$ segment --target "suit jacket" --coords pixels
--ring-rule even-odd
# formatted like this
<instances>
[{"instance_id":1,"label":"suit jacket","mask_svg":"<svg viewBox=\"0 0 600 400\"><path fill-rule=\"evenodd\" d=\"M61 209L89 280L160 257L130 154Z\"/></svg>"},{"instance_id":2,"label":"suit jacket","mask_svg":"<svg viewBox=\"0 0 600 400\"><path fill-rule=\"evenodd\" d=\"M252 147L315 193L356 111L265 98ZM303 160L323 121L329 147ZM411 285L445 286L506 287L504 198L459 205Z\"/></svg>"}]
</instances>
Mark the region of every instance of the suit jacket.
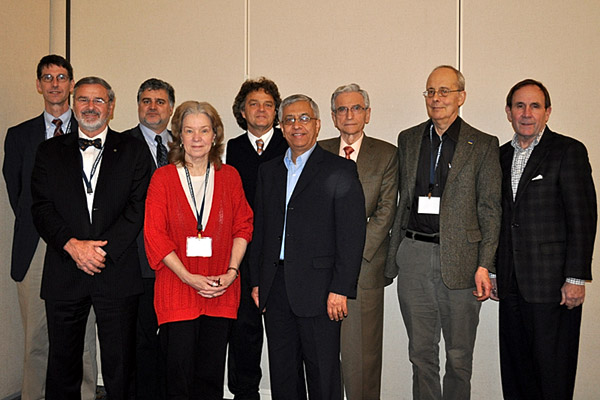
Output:
<instances>
[{"instance_id":1,"label":"suit jacket","mask_svg":"<svg viewBox=\"0 0 600 400\"><path fill-rule=\"evenodd\" d=\"M145 196L150 176L150 162L147 150L135 139L109 129L104 146L103 158L99 168L92 213L94 222L90 222L81 173L81 157L76 134L57 137L41 143L38 149L32 176L33 219L40 235L48 243L42 280L42 299L72 300L95 294L111 298L131 296L143 292L138 259L136 238L143 224ZM107 252L105 267L101 273L90 276L78 269L70 256L62 248L71 237L81 240L107 240L108 244L102 248Z\"/></svg>"},{"instance_id":2,"label":"suit jacket","mask_svg":"<svg viewBox=\"0 0 600 400\"><path fill-rule=\"evenodd\" d=\"M500 160L503 173L502 190L502 224L498 252L497 274L499 294L502 299L514 274L521 294L526 301L534 303L561 302L560 290L567 277L590 280L592 255L596 230L597 216L596 195L586 148L580 141L553 132L547 127L541 139L532 152L519 182L515 202L512 197L511 170L514 150L510 142L503 145L500 151Z\"/></svg>"},{"instance_id":3,"label":"suit jacket","mask_svg":"<svg viewBox=\"0 0 600 400\"><path fill-rule=\"evenodd\" d=\"M501 172L498 160L499 146L497 137L486 134L474 128L462 120L458 140L440 204L440 255L442 278L446 286L451 289L465 289L475 286L474 275L479 266L486 268L491 272L495 272L494 262L500 228L501 210L500 200L501 194ZM401 132L398 137L399 181L399 205L392 231L392 235L385 270L386 276L392 278L397 275L396 252L405 235L413 202L421 143L424 131L431 121L426 122Z\"/></svg>"},{"instance_id":4,"label":"suit jacket","mask_svg":"<svg viewBox=\"0 0 600 400\"><path fill-rule=\"evenodd\" d=\"M143 279L144 278L155 278L155 274L148 262L145 249L143 228L139 234L136 240L137 241L139 262ZM140 128L139 125L123 132L124 135L129 135L141 141L149 156L150 175L152 176L157 168L157 164ZM169 150L166 143L167 151ZM171 134L170 130L168 134Z\"/></svg>"},{"instance_id":5,"label":"suit jacket","mask_svg":"<svg viewBox=\"0 0 600 400\"><path fill-rule=\"evenodd\" d=\"M330 292L352 297L356 297L356 288L363 250L366 225L364 198L357 174L356 164L328 152L317 145L308 159L287 206L287 217L284 273L289 304L294 314L300 317L312 317L326 313L326 301ZM255 207L255 223L253 241L250 254L250 262L252 286L259 286L259 308L264 309L278 266L286 207L286 193L287 169L281 156L262 165L259 171Z\"/></svg>"},{"instance_id":6,"label":"suit jacket","mask_svg":"<svg viewBox=\"0 0 600 400\"><path fill-rule=\"evenodd\" d=\"M358 283L360 287L367 289L380 288L391 283L391 279L384 277L384 269L389 243L389 234L395 216L398 185L398 159L396 155L397 150L395 146L387 142L369 137L364 135L356 163L360 180L365 198L365 208L367 220L366 231L366 238ZM319 146L339 156L340 137L319 141Z\"/></svg>"},{"instance_id":7,"label":"suit jacket","mask_svg":"<svg viewBox=\"0 0 600 400\"><path fill-rule=\"evenodd\" d=\"M5 155L3 167L3 173L6 183L11 207L15 216L11 262L11 278L19 283L24 279L34 255L39 241L39 235L33 223L31 212L32 199L31 194L31 177L37 146L46 139L46 131L43 113L38 116L8 129L5 141ZM72 114L69 132L77 132L78 128L77 122Z\"/></svg>"},{"instance_id":8,"label":"suit jacket","mask_svg":"<svg viewBox=\"0 0 600 400\"><path fill-rule=\"evenodd\" d=\"M274 128L274 132L268 146L260 157L250 142L246 133L244 133L228 141L226 155L226 163L235 167L241 177L245 194L249 205L253 207L256 190L256 186L259 166L269 160L283 156L288 147L287 143L283 137L281 130L278 128Z\"/></svg>"}]
</instances>

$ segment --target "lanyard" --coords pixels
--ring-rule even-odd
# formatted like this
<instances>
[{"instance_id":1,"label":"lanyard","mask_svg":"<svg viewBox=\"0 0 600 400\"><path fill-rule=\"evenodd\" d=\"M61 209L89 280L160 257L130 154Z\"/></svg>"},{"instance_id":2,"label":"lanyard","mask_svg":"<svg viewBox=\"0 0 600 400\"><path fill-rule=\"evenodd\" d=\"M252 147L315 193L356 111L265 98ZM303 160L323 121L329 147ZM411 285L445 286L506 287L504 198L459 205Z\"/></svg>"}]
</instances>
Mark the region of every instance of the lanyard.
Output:
<instances>
[{"instance_id":1,"label":"lanyard","mask_svg":"<svg viewBox=\"0 0 600 400\"><path fill-rule=\"evenodd\" d=\"M434 160L433 152L430 151L430 172L429 193L429 198L431 196L435 182L435 174L438 166L443 144L443 139L444 138L440 137L440 143L437 151L437 155ZM430 129L430 146L432 151L433 144L432 140L433 134L432 136L433 130L433 124L431 124Z\"/></svg>"},{"instance_id":2,"label":"lanyard","mask_svg":"<svg viewBox=\"0 0 600 400\"><path fill-rule=\"evenodd\" d=\"M207 188L208 178L209 180L210 161L207 165L207 167L204 184L204 192L200 210L198 213L197 205L196 201L193 187L188 168L184 164L184 168L189 189L193 204L196 212L197 222L197 226L198 236L201 237L201 232L203 231L202 220L203 213L205 202Z\"/></svg>"},{"instance_id":3,"label":"lanyard","mask_svg":"<svg viewBox=\"0 0 600 400\"><path fill-rule=\"evenodd\" d=\"M90 178L88 179L84 170L83 162L83 158L82 151L79 151L81 163L82 171L82 176L86 187L86 191L89 195L93 193L92 185L91 183L94 176L99 163L103 155L104 145L103 145L99 153L94 161L90 174Z\"/></svg>"}]
</instances>

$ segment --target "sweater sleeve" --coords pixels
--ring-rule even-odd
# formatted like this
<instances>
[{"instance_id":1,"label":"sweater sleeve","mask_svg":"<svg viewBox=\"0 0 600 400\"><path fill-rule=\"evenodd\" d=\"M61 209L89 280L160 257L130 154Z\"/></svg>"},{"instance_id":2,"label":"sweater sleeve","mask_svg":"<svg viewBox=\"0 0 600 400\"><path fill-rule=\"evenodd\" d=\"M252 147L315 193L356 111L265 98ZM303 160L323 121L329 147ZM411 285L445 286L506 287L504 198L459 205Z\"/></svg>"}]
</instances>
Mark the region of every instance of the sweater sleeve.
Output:
<instances>
[{"instance_id":1,"label":"sweater sleeve","mask_svg":"<svg viewBox=\"0 0 600 400\"><path fill-rule=\"evenodd\" d=\"M169 235L168 224L168 191L174 189L169 186L174 182L179 182L176 176L174 178L171 173L175 169L167 168L161 168L155 172L149 186L146 201L144 228L144 238L146 253L150 267L156 271L164 267L162 260L170 253L176 250L176 246L173 240Z\"/></svg>"}]
</instances>

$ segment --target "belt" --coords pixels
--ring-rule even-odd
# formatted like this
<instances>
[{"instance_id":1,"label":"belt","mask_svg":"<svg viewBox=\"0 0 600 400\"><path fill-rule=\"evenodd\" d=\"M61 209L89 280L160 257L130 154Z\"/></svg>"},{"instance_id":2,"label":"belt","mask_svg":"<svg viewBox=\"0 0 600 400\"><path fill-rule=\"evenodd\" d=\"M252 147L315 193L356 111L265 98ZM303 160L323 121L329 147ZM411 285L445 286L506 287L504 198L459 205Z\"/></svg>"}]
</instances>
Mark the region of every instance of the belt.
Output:
<instances>
[{"instance_id":1,"label":"belt","mask_svg":"<svg viewBox=\"0 0 600 400\"><path fill-rule=\"evenodd\" d=\"M424 234L412 231L407 230L406 233L406 237L410 239L426 242L439 244L439 234Z\"/></svg>"}]
</instances>

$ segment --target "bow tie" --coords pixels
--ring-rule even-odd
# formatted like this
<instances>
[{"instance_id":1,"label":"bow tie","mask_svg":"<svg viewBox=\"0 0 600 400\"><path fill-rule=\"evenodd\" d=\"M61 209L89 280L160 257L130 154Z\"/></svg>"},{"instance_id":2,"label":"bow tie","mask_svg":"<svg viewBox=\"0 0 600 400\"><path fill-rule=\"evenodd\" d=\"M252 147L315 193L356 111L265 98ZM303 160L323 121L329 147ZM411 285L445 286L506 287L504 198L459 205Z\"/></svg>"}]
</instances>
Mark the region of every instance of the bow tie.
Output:
<instances>
[{"instance_id":1,"label":"bow tie","mask_svg":"<svg viewBox=\"0 0 600 400\"><path fill-rule=\"evenodd\" d=\"M93 140L89 139L80 138L78 139L79 147L80 149L84 151L89 147L92 146L96 148L97 149L101 149L102 145L101 140L100 138L94 139Z\"/></svg>"}]
</instances>

